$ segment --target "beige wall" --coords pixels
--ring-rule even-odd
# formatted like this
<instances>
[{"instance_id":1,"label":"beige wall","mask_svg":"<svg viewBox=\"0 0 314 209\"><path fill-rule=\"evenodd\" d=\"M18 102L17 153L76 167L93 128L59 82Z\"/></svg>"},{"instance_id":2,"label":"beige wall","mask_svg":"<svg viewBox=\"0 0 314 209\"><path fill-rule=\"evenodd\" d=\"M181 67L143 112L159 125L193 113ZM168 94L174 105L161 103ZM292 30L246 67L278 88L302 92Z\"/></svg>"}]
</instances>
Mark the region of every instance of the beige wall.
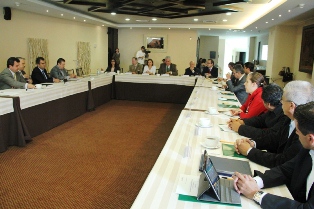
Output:
<instances>
[{"instance_id":1,"label":"beige wall","mask_svg":"<svg viewBox=\"0 0 314 209\"><path fill-rule=\"evenodd\" d=\"M201 58L208 59L210 58L210 51L215 51L216 53L216 58L212 60L214 60L215 64L218 64L218 60L219 42L219 36L200 36L200 48L199 55Z\"/></svg>"},{"instance_id":2,"label":"beige wall","mask_svg":"<svg viewBox=\"0 0 314 209\"><path fill-rule=\"evenodd\" d=\"M279 71L284 67L290 67L291 72L294 73L294 80L305 80L313 83L313 79L311 74L304 73L299 71L299 65L300 55L302 36L302 29L304 25L300 26L276 26L270 29L269 38L269 48L267 66L267 75L271 76L272 80L276 80L274 81L282 86L283 86L282 77L278 75Z\"/></svg>"},{"instance_id":3,"label":"beige wall","mask_svg":"<svg viewBox=\"0 0 314 209\"><path fill-rule=\"evenodd\" d=\"M12 20L6 21L1 18L0 23L1 33L0 44L0 68L1 70L5 68L7 59L12 56L19 56L28 58L27 45L27 38L37 38L48 39L49 59L50 65L48 69L50 70L55 64L58 58L63 57L66 61L66 68L71 69L76 67L74 62L77 58L77 49L76 45L78 41L90 42L91 46L91 68L93 72L96 72L97 68L106 68L107 62L108 44L107 31L107 27L96 26L84 23L43 16L31 13L27 13L12 9ZM26 66L26 72L30 72L28 66Z\"/></svg>"},{"instance_id":4,"label":"beige wall","mask_svg":"<svg viewBox=\"0 0 314 209\"><path fill-rule=\"evenodd\" d=\"M171 56L172 63L177 64L177 68L180 74L184 74L185 69L189 67L189 63L191 60L196 61L196 55L197 35L196 31L185 29L157 30L159 29L139 29L119 28L119 36L118 43L121 55L120 56L120 60L121 62L120 67L124 68L124 72L128 71L128 67L131 63L131 58L136 55L136 53L144 43L144 35L155 35L167 35L167 39L168 44L167 48L167 52L153 52L149 54L149 58L153 59L155 65L158 69L162 59L166 56Z\"/></svg>"}]
</instances>

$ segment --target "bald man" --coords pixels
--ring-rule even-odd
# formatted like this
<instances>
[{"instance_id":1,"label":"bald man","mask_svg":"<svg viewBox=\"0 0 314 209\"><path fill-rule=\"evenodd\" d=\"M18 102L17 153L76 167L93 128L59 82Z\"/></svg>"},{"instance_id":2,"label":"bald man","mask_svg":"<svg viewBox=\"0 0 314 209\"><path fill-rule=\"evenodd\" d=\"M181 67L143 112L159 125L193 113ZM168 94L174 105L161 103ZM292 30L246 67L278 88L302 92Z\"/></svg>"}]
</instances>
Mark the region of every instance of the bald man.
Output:
<instances>
[{"instance_id":1,"label":"bald man","mask_svg":"<svg viewBox=\"0 0 314 209\"><path fill-rule=\"evenodd\" d=\"M188 68L186 68L185 73L184 75L195 76L195 75L199 75L201 74L200 69L199 69L195 67L195 63L194 61L190 61L190 67Z\"/></svg>"}]
</instances>

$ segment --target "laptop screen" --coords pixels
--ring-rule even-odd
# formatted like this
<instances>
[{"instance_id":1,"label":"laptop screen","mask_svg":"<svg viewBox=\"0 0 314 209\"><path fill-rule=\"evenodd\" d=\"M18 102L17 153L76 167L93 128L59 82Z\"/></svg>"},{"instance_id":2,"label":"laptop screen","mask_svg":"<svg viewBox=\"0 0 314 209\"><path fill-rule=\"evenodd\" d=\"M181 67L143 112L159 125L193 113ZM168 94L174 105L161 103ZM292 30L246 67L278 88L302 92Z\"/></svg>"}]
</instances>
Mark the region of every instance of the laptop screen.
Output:
<instances>
[{"instance_id":1,"label":"laptop screen","mask_svg":"<svg viewBox=\"0 0 314 209\"><path fill-rule=\"evenodd\" d=\"M211 182L212 185L215 192L218 196L219 199L220 197L220 189L219 180L219 176L216 170L213 165L212 161L211 160L208 156L206 156L207 158L205 168L205 173Z\"/></svg>"}]
</instances>

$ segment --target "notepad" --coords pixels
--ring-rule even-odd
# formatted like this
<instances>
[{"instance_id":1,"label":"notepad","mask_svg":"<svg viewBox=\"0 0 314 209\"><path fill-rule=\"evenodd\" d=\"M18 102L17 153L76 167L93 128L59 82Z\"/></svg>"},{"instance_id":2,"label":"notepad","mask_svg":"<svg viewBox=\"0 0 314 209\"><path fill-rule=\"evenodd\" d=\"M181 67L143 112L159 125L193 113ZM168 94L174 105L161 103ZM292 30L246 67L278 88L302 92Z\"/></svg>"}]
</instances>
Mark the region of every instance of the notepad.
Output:
<instances>
[{"instance_id":1,"label":"notepad","mask_svg":"<svg viewBox=\"0 0 314 209\"><path fill-rule=\"evenodd\" d=\"M230 144L222 144L222 152L224 156L227 156L241 158L246 158L246 156L239 154L235 151L234 145Z\"/></svg>"}]
</instances>

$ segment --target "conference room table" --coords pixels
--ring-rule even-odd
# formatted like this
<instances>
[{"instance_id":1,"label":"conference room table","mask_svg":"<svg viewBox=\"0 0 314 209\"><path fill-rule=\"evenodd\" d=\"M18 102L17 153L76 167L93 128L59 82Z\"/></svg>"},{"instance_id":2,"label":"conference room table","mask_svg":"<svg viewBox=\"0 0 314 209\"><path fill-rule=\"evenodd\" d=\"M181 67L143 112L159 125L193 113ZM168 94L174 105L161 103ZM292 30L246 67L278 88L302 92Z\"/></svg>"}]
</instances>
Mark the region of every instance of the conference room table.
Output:
<instances>
[{"instance_id":1,"label":"conference room table","mask_svg":"<svg viewBox=\"0 0 314 209\"><path fill-rule=\"evenodd\" d=\"M171 209L176 208L180 209L185 208L197 209L208 208L239 208L239 206L220 204L214 204L206 202L198 202L178 200L179 196L176 192L177 185L182 174L196 176L200 176L199 167L200 159L205 150L211 155L221 157L248 161L246 158L236 158L224 156L221 148L223 143L232 143L237 139L243 137L231 130L224 131L219 127L222 125L226 126L226 123L231 117L224 114L225 110L216 114L210 114L206 111L209 106L219 108L220 101L218 99L223 91L211 89L210 79L203 81L198 81L190 97L186 107L181 113L166 143L140 191L132 206L133 209L148 208L167 208ZM207 136L217 136L220 140L218 149L210 149L206 148L201 145ZM270 193L290 198L292 197L286 186L280 186L263 190ZM255 202L246 198L241 195L241 208L261 208ZM212 126L208 128L203 128L199 127L199 118L209 118ZM252 172L256 170L264 172L267 168L249 161ZM229 95L230 100L237 97ZM202 85L196 86L202 82L207 82ZM191 110L189 103L193 102Z\"/></svg>"},{"instance_id":2,"label":"conference room table","mask_svg":"<svg viewBox=\"0 0 314 209\"><path fill-rule=\"evenodd\" d=\"M196 79L195 77L171 76L142 75L132 74L124 74L115 76L115 90L114 88L115 95L115 99L127 100L131 100L151 102L157 102L178 103L185 104L187 101L194 87Z\"/></svg>"},{"instance_id":3,"label":"conference room table","mask_svg":"<svg viewBox=\"0 0 314 209\"><path fill-rule=\"evenodd\" d=\"M9 126L10 122L11 114L12 114L14 110L13 107L13 100L12 98L0 97L0 152L4 152L6 149L8 145L7 146L7 141L2 139L7 139L9 138L9 134L8 129L11 127Z\"/></svg>"}]
</instances>

